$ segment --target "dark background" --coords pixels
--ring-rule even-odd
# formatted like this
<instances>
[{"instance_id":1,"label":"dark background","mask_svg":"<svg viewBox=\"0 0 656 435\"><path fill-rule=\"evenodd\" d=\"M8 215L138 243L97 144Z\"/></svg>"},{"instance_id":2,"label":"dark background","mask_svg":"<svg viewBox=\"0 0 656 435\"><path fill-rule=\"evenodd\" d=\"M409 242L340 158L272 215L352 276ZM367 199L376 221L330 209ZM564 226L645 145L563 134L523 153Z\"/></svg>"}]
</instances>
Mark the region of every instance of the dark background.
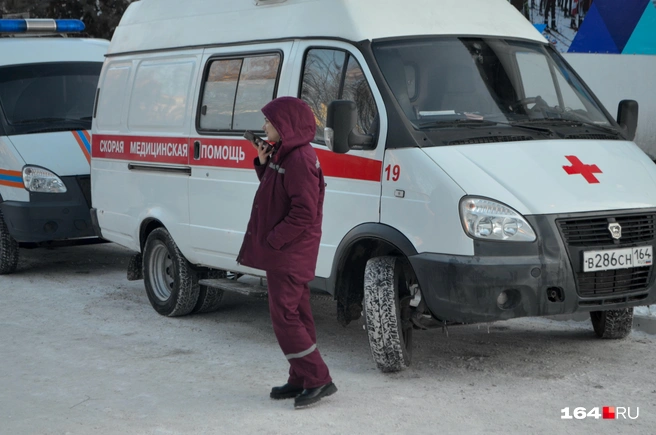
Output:
<instances>
[{"instance_id":1,"label":"dark background","mask_svg":"<svg viewBox=\"0 0 656 435\"><path fill-rule=\"evenodd\" d=\"M69 18L80 19L87 25L83 36L108 39L109 40L118 24L123 13L132 0L4 0L0 0L0 17L5 18Z\"/></svg>"}]
</instances>

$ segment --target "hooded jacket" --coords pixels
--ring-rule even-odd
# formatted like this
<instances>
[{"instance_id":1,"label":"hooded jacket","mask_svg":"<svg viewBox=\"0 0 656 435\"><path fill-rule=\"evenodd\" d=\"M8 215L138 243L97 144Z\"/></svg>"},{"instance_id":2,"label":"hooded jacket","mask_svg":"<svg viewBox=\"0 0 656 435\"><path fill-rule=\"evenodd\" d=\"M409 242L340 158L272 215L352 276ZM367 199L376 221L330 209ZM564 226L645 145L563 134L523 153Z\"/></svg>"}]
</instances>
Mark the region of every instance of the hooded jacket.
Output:
<instances>
[{"instance_id":1,"label":"hooded jacket","mask_svg":"<svg viewBox=\"0 0 656 435\"><path fill-rule=\"evenodd\" d=\"M280 141L274 145L276 150L265 165L260 165L258 156L253 163L260 183L254 199L249 223L237 261L242 265L263 270L289 273L301 282L310 282L314 277L321 236L322 212L325 188L323 174L316 154L309 142L315 137L316 123L313 112L304 101L292 97L279 97L262 108L262 112L280 135Z\"/></svg>"}]
</instances>

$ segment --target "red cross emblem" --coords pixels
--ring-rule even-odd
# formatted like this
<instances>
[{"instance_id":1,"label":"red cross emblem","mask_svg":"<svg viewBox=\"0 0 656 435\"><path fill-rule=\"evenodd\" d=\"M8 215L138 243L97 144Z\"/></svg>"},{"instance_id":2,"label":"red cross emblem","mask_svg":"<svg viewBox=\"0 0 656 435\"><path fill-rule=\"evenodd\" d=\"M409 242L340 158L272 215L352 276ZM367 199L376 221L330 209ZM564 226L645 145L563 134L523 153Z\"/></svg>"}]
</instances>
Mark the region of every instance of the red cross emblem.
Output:
<instances>
[{"instance_id":1,"label":"red cross emblem","mask_svg":"<svg viewBox=\"0 0 656 435\"><path fill-rule=\"evenodd\" d=\"M599 183L599 180L593 175L596 173L602 173L598 166L594 164L583 164L578 157L574 156L565 156L569 161L573 165L569 166L563 166L563 168L569 175L580 174L584 177L587 182L591 184Z\"/></svg>"}]
</instances>

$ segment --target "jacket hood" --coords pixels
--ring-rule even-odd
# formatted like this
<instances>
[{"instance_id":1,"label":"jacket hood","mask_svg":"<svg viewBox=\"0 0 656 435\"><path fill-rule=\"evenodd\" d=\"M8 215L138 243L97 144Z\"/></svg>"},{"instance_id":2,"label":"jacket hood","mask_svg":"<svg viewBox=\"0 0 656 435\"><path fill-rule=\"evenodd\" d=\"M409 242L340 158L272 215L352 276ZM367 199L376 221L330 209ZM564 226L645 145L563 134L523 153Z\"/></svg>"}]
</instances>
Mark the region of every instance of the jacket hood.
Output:
<instances>
[{"instance_id":1,"label":"jacket hood","mask_svg":"<svg viewBox=\"0 0 656 435\"><path fill-rule=\"evenodd\" d=\"M270 102L261 109L261 111L279 133L281 140L279 154L285 155L294 148L308 144L314 139L316 131L316 121L313 113L310 107L303 101L297 98L291 97L280 97Z\"/></svg>"}]
</instances>

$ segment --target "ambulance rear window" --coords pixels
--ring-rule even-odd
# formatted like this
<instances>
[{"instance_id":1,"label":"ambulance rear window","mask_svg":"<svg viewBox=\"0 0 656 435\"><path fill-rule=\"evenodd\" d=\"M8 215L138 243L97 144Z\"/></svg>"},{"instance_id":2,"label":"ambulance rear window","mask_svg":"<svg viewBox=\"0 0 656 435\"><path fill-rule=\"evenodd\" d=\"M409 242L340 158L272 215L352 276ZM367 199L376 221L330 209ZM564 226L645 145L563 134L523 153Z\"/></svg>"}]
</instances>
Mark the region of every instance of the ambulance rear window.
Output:
<instances>
[{"instance_id":1,"label":"ambulance rear window","mask_svg":"<svg viewBox=\"0 0 656 435\"><path fill-rule=\"evenodd\" d=\"M23 134L41 131L53 131L71 129L87 129L91 127L91 119L96 89L102 64L101 62L63 62L59 63L44 63L7 66L0 68L0 104L4 117L4 122L8 134Z\"/></svg>"}]
</instances>

